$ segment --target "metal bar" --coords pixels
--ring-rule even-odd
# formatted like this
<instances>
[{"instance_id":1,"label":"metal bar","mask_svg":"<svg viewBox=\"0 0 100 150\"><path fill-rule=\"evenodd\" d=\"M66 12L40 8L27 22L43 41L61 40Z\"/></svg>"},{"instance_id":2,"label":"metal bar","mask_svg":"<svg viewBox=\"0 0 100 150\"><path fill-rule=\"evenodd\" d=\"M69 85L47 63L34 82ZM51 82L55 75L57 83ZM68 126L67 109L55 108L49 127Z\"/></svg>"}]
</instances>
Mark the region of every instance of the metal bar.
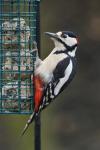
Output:
<instances>
[{"instance_id":1,"label":"metal bar","mask_svg":"<svg viewBox=\"0 0 100 150\"><path fill-rule=\"evenodd\" d=\"M41 150L41 116L39 114L37 118L36 116L35 123L35 150Z\"/></svg>"},{"instance_id":2,"label":"metal bar","mask_svg":"<svg viewBox=\"0 0 100 150\"><path fill-rule=\"evenodd\" d=\"M0 55L2 55L2 33L1 35L2 31L2 26L0 26L0 40L1 41L0 44ZM2 82L0 80L0 108L2 108ZM0 57L0 79L2 79L2 57ZM0 25L2 24L2 12L3 14L2 10L3 12L1 5L0 6L0 16L1 20L0 21ZM2 0L1 1L2 3Z\"/></svg>"},{"instance_id":3,"label":"metal bar","mask_svg":"<svg viewBox=\"0 0 100 150\"><path fill-rule=\"evenodd\" d=\"M35 150L41 150L41 117L39 114L38 116L35 120ZM36 9L37 14L36 19L37 17L36 21L37 19L36 25L37 29L36 27L36 33L37 37L36 35L37 46L39 51L39 56L40 54L40 1L37 0L36 2L37 6L37 11Z\"/></svg>"}]
</instances>

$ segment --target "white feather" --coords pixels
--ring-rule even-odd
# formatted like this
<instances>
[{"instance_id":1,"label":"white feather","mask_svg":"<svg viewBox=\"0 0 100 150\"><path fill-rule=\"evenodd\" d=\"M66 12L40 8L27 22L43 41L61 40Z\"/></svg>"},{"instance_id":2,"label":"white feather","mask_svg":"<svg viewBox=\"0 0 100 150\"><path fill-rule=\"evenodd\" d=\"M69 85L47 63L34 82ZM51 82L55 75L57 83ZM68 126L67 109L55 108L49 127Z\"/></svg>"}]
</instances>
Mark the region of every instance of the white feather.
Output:
<instances>
[{"instance_id":1,"label":"white feather","mask_svg":"<svg viewBox=\"0 0 100 150\"><path fill-rule=\"evenodd\" d=\"M39 75L45 83L48 83L52 80L53 76L53 72L59 62L63 60L63 59L69 57L65 54L58 54L60 55L52 54L52 53L45 59L44 59L40 66L36 69L35 74L35 75Z\"/></svg>"}]
</instances>

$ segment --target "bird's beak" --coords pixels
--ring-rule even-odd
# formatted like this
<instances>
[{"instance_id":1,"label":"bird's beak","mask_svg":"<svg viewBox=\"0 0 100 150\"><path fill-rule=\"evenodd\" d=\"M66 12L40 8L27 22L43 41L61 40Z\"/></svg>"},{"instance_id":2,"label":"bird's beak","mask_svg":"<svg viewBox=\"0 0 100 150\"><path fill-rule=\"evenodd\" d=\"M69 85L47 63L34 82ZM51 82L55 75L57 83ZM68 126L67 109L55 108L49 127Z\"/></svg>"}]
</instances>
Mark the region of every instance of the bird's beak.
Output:
<instances>
[{"instance_id":1,"label":"bird's beak","mask_svg":"<svg viewBox=\"0 0 100 150\"><path fill-rule=\"evenodd\" d=\"M58 35L56 33L46 32L45 33L45 34L52 38L58 39Z\"/></svg>"}]
</instances>

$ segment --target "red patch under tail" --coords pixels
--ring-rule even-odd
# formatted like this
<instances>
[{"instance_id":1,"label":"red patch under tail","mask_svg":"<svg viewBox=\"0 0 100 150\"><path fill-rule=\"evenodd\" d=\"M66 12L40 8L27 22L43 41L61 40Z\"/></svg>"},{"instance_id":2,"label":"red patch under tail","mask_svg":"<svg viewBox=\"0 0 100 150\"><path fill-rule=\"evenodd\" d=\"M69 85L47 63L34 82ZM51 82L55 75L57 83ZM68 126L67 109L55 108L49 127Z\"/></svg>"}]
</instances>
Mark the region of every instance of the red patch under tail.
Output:
<instances>
[{"instance_id":1,"label":"red patch under tail","mask_svg":"<svg viewBox=\"0 0 100 150\"><path fill-rule=\"evenodd\" d=\"M34 95L35 101L35 108L34 106L35 112L39 112L38 111L41 101L41 99L43 95L43 82L40 78L39 76L35 76L33 80L33 81L35 84L35 97Z\"/></svg>"}]
</instances>

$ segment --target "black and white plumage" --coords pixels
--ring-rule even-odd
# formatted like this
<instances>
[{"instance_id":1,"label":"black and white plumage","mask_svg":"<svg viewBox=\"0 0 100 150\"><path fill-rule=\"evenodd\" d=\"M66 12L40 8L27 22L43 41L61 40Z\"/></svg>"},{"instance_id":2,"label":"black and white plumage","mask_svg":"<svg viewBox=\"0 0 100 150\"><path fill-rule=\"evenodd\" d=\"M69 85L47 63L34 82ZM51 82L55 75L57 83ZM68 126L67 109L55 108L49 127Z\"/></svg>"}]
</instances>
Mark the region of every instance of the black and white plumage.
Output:
<instances>
[{"instance_id":1,"label":"black and white plumage","mask_svg":"<svg viewBox=\"0 0 100 150\"><path fill-rule=\"evenodd\" d=\"M39 87L37 89L36 87L35 96L36 94L35 101L35 105L33 114L30 117L22 133L22 135L24 134L29 125L42 109L43 109L55 99L68 85L72 80L76 72L76 59L75 55L78 43L78 41L77 37L73 32L67 31L64 31L62 32L53 33L47 32L45 33L53 40L55 47L48 56L48 57L43 60L43 61L38 57L38 53L37 56L35 72L35 78L38 78L38 83ZM37 83L36 86L37 88ZM38 95L39 92L39 97Z\"/></svg>"}]
</instances>

